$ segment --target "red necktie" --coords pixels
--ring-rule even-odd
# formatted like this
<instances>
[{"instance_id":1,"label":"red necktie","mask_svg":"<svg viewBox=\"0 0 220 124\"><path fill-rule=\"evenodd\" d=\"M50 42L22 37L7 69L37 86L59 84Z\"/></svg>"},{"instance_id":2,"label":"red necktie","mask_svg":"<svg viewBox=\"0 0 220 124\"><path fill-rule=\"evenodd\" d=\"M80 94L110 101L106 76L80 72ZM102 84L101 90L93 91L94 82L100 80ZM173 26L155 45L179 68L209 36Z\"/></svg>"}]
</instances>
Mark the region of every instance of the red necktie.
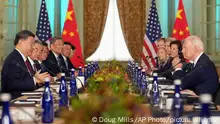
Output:
<instances>
[{"instance_id":1,"label":"red necktie","mask_svg":"<svg viewBox=\"0 0 220 124\"><path fill-rule=\"evenodd\" d=\"M32 75L36 74L35 73L28 59L25 61L25 63L28 69L31 74Z\"/></svg>"}]
</instances>

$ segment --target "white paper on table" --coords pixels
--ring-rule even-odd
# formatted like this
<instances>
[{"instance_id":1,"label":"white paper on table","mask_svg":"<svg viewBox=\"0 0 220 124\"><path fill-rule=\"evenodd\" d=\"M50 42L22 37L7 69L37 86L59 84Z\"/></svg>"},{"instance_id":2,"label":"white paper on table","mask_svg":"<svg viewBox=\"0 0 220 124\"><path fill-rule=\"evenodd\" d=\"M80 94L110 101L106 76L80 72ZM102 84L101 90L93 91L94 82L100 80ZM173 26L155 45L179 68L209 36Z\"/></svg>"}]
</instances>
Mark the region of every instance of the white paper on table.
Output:
<instances>
[{"instance_id":1,"label":"white paper on table","mask_svg":"<svg viewBox=\"0 0 220 124\"><path fill-rule=\"evenodd\" d=\"M158 87L159 85L160 89L175 89L175 85L163 85L159 84Z\"/></svg>"},{"instance_id":2,"label":"white paper on table","mask_svg":"<svg viewBox=\"0 0 220 124\"><path fill-rule=\"evenodd\" d=\"M25 92L20 94L24 95L40 95L44 93L42 92Z\"/></svg>"},{"instance_id":3,"label":"white paper on table","mask_svg":"<svg viewBox=\"0 0 220 124\"><path fill-rule=\"evenodd\" d=\"M13 102L16 104L21 104L19 105L24 104L35 104L35 102L33 101L18 101L20 100Z\"/></svg>"},{"instance_id":4,"label":"white paper on table","mask_svg":"<svg viewBox=\"0 0 220 124\"><path fill-rule=\"evenodd\" d=\"M40 98L36 99L27 99L27 101L34 101L39 102L43 100Z\"/></svg>"}]
</instances>

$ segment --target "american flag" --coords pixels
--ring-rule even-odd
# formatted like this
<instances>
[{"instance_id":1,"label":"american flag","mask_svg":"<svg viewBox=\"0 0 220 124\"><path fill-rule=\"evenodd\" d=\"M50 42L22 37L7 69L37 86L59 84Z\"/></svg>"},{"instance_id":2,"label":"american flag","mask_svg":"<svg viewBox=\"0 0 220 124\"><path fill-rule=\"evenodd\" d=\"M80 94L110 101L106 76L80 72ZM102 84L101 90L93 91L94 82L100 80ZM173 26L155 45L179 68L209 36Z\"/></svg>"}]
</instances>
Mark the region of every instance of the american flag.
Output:
<instances>
[{"instance_id":1,"label":"american flag","mask_svg":"<svg viewBox=\"0 0 220 124\"><path fill-rule=\"evenodd\" d=\"M42 0L39 14L39 18L38 21L36 34L38 38L40 41L44 42L51 38L52 36L52 32L50 26L49 18L48 16L48 12L46 7L46 3L45 0Z\"/></svg>"},{"instance_id":2,"label":"american flag","mask_svg":"<svg viewBox=\"0 0 220 124\"><path fill-rule=\"evenodd\" d=\"M151 68L156 66L156 62L154 58L157 56L156 51L157 53L156 41L160 38L162 37L162 33L161 29L157 12L156 4L155 0L152 0L151 6L149 12L147 25L146 30L145 36L144 37L143 52L141 53L141 57L142 67L148 69L146 68Z\"/></svg>"}]
</instances>

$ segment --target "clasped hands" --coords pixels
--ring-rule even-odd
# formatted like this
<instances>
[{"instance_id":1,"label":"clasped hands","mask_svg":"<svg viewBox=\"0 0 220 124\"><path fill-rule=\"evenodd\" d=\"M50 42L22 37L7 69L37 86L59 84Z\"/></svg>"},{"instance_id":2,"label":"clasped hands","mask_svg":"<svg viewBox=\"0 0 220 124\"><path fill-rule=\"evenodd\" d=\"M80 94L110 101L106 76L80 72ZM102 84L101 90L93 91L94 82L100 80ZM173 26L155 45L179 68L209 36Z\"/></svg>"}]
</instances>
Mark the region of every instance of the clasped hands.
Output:
<instances>
[{"instance_id":1,"label":"clasped hands","mask_svg":"<svg viewBox=\"0 0 220 124\"><path fill-rule=\"evenodd\" d=\"M53 77L51 76L50 75L48 72L40 73L40 70L36 72L34 76L35 80L37 84L44 84L46 78L50 78L51 81L53 81Z\"/></svg>"},{"instance_id":2,"label":"clasped hands","mask_svg":"<svg viewBox=\"0 0 220 124\"><path fill-rule=\"evenodd\" d=\"M183 65L180 59L178 58L174 58L172 61L172 65L173 69L182 68Z\"/></svg>"}]
</instances>

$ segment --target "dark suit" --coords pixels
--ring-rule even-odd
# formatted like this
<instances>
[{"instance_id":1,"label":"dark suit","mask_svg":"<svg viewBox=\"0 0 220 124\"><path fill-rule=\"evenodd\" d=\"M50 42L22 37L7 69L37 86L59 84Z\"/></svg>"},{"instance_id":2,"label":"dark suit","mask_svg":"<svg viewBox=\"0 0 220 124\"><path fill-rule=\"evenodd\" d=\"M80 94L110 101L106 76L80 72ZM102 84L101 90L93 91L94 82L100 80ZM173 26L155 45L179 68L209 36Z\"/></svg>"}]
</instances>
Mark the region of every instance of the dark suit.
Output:
<instances>
[{"instance_id":1,"label":"dark suit","mask_svg":"<svg viewBox=\"0 0 220 124\"><path fill-rule=\"evenodd\" d=\"M172 64L169 58L166 63L161 65L159 65L159 67L157 71L155 72L159 73L159 75L164 72L168 70L172 67ZM161 74L161 76L162 76L162 75Z\"/></svg>"},{"instance_id":2,"label":"dark suit","mask_svg":"<svg viewBox=\"0 0 220 124\"><path fill-rule=\"evenodd\" d=\"M66 69L61 70L64 72L65 72L66 76L69 77L70 77L70 71L73 67L75 69L73 65L68 57L66 57L66 61L62 55L61 54L62 59L62 63L61 61L62 66Z\"/></svg>"},{"instance_id":3,"label":"dark suit","mask_svg":"<svg viewBox=\"0 0 220 124\"><path fill-rule=\"evenodd\" d=\"M40 70L42 71L40 73L48 72L48 71L45 67L43 63L40 64L37 60L34 60L35 66L38 72Z\"/></svg>"},{"instance_id":4,"label":"dark suit","mask_svg":"<svg viewBox=\"0 0 220 124\"><path fill-rule=\"evenodd\" d=\"M198 60L195 66L196 67L193 67L191 71L186 74L182 77L180 76L184 74L184 72L180 70L174 73L175 76L177 76L181 77L182 83L181 88L184 89L190 89L192 90L198 95L202 93L207 93L214 94L219 85L218 76L214 63L211 61L207 55L203 53Z\"/></svg>"},{"instance_id":5,"label":"dark suit","mask_svg":"<svg viewBox=\"0 0 220 124\"><path fill-rule=\"evenodd\" d=\"M47 71L49 72L51 76L55 76L59 73L61 72L61 67L58 66L58 62L55 56L52 51L50 51L46 60L44 62L43 60L43 64L47 67L46 68L51 71Z\"/></svg>"},{"instance_id":6,"label":"dark suit","mask_svg":"<svg viewBox=\"0 0 220 124\"><path fill-rule=\"evenodd\" d=\"M68 68L71 69L73 68L76 69L73 65L69 58L67 58L68 64Z\"/></svg>"},{"instance_id":7,"label":"dark suit","mask_svg":"<svg viewBox=\"0 0 220 124\"><path fill-rule=\"evenodd\" d=\"M36 60L34 60L35 66L37 70L37 71L41 70L41 68L40 63Z\"/></svg>"},{"instance_id":8,"label":"dark suit","mask_svg":"<svg viewBox=\"0 0 220 124\"><path fill-rule=\"evenodd\" d=\"M188 72L192 71L194 64L189 62L190 63L185 63L182 68L182 70L186 73L190 73Z\"/></svg>"},{"instance_id":9,"label":"dark suit","mask_svg":"<svg viewBox=\"0 0 220 124\"><path fill-rule=\"evenodd\" d=\"M75 70L75 68L72 63L68 57L66 57L67 65L66 67L66 63L64 59L63 57L63 59L65 63L64 62L65 65L66 70L67 69L71 69L74 68Z\"/></svg>"},{"instance_id":10,"label":"dark suit","mask_svg":"<svg viewBox=\"0 0 220 124\"><path fill-rule=\"evenodd\" d=\"M32 91L36 89L36 86L34 82L33 78L29 73L25 63L21 55L17 50L13 50L5 60L3 66L1 76L1 80L2 92L7 93L11 93L12 97L12 99L14 99L20 96L22 91L23 92L28 91Z\"/></svg>"},{"instance_id":11,"label":"dark suit","mask_svg":"<svg viewBox=\"0 0 220 124\"><path fill-rule=\"evenodd\" d=\"M60 63L61 68L62 72L65 72L67 69L64 59L62 55L59 55Z\"/></svg>"}]
</instances>

